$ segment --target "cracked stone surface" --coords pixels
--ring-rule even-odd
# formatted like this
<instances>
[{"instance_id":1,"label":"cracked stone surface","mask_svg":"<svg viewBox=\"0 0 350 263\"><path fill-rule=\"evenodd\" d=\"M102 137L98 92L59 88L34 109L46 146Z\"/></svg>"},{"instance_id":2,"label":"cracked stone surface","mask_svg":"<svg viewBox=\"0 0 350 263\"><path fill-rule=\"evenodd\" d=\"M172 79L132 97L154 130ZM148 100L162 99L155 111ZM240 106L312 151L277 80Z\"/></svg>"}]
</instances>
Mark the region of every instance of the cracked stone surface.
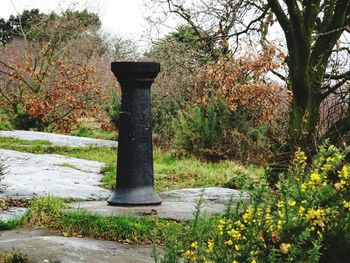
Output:
<instances>
[{"instance_id":1,"label":"cracked stone surface","mask_svg":"<svg viewBox=\"0 0 350 263\"><path fill-rule=\"evenodd\" d=\"M41 132L27 131L16 130L12 131L0 131L0 137L10 137L25 140L45 140L50 142L54 145L61 146L80 147L87 146L110 147L117 147L118 143L115 141L90 138L73 136L57 134Z\"/></svg>"},{"instance_id":2,"label":"cracked stone surface","mask_svg":"<svg viewBox=\"0 0 350 263\"><path fill-rule=\"evenodd\" d=\"M5 222L8 221L13 220L17 218L19 218L24 215L27 210L27 208L17 207L10 207L9 209L4 211L0 211L0 220Z\"/></svg>"},{"instance_id":3,"label":"cracked stone surface","mask_svg":"<svg viewBox=\"0 0 350 263\"><path fill-rule=\"evenodd\" d=\"M86 238L70 237L59 236L57 233L43 229L20 229L8 231L0 232L0 250L13 252L16 251L28 256L33 262L42 262L79 263L83 262L94 263L113 263L117 262L124 263L142 263L155 262L151 257L152 250L152 246L148 245L128 245L110 241L94 240Z\"/></svg>"},{"instance_id":4,"label":"cracked stone surface","mask_svg":"<svg viewBox=\"0 0 350 263\"><path fill-rule=\"evenodd\" d=\"M202 198L205 203L220 204L225 204L229 203L231 197L233 202L239 199L249 201L249 197L248 193L233 189L216 187L203 188L205 189L197 188L189 188L170 191L167 191L160 194L161 198L165 199L169 201L188 202L198 202L202 195Z\"/></svg>"},{"instance_id":5,"label":"cracked stone surface","mask_svg":"<svg viewBox=\"0 0 350 263\"><path fill-rule=\"evenodd\" d=\"M202 188L195 188L183 189L165 192L159 194L163 200L161 205L145 206L108 206L106 201L101 201L75 202L68 205L73 209L82 209L92 213L104 216L118 216L122 215L135 216L147 216L170 219L181 220L189 220L194 219L194 215L196 210L196 205L202 194L202 203L200 211L200 216L224 212L227 203L232 199L233 204L239 200L248 201L249 199L249 195L233 189L213 187L214 188L205 188L204 193Z\"/></svg>"},{"instance_id":6,"label":"cracked stone surface","mask_svg":"<svg viewBox=\"0 0 350 263\"><path fill-rule=\"evenodd\" d=\"M7 170L8 172L0 182L2 191L0 197L8 197L29 198L49 195L64 198L72 198L92 200L110 197L110 191L101 187L101 176L100 171L104 164L99 162L67 157L59 155L22 153L22 152L0 149L0 156L6 159Z\"/></svg>"}]
</instances>

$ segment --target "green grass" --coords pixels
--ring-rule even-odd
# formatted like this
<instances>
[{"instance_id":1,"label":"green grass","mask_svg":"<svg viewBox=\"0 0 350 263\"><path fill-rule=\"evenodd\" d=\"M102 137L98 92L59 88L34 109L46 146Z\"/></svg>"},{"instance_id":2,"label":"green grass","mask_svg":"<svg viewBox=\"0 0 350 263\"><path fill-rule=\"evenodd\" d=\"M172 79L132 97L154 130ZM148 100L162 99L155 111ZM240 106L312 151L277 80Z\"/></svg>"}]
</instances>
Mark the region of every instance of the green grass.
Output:
<instances>
[{"instance_id":1,"label":"green grass","mask_svg":"<svg viewBox=\"0 0 350 263\"><path fill-rule=\"evenodd\" d=\"M232 161L224 161L216 163L205 162L193 157L177 157L169 152L165 152L155 149L154 152L154 177L156 190L159 191L193 187L227 187L241 189L245 189L249 183L259 181L264 175L263 169L252 166L247 168ZM4 137L0 139L0 148L10 149L25 152L29 152L39 154L59 154L71 157L97 161L106 163L106 167L102 170L103 176L102 182L106 188L113 189L115 185L117 150L116 148L99 147L79 147L53 146L49 142L41 141L28 141Z\"/></svg>"},{"instance_id":2,"label":"green grass","mask_svg":"<svg viewBox=\"0 0 350 263\"><path fill-rule=\"evenodd\" d=\"M0 263L30 263L29 259L24 255L23 256L20 252L10 251L12 252L4 251L0 251Z\"/></svg>"},{"instance_id":3,"label":"green grass","mask_svg":"<svg viewBox=\"0 0 350 263\"><path fill-rule=\"evenodd\" d=\"M99 139L110 140L116 140L117 136L117 133L114 131L110 132L112 131L94 130L90 129L84 126L82 126L77 129L71 132L71 135L82 137L86 137Z\"/></svg>"},{"instance_id":4,"label":"green grass","mask_svg":"<svg viewBox=\"0 0 350 263\"><path fill-rule=\"evenodd\" d=\"M172 220L161 219L152 217L143 217L121 216L104 217L99 215L92 214L83 210L79 210L75 211L65 210L65 206L62 199L51 197L45 197L37 199L32 202L27 216L26 216L28 224L34 226L40 226L44 225L60 231L65 236L81 236L99 239L111 240L136 244L148 244L152 243L163 244L169 236L173 237L181 233L185 233L191 227L192 221L184 221L180 222ZM199 218L197 223L208 226L212 226L218 222L218 217L214 216L209 218Z\"/></svg>"},{"instance_id":5,"label":"green grass","mask_svg":"<svg viewBox=\"0 0 350 263\"><path fill-rule=\"evenodd\" d=\"M60 154L65 156L97 161L108 163L113 163L116 159L116 148L98 147L72 147L51 145L51 143L47 141L42 141L38 140L34 141L29 141L6 137L0 137L0 148L32 153L39 154Z\"/></svg>"},{"instance_id":6,"label":"green grass","mask_svg":"<svg viewBox=\"0 0 350 263\"><path fill-rule=\"evenodd\" d=\"M0 231L7 230L9 230L14 229L18 227L24 223L26 219L26 215L25 215L20 218L12 220L6 221L4 221L0 220Z\"/></svg>"},{"instance_id":7,"label":"green grass","mask_svg":"<svg viewBox=\"0 0 350 263\"><path fill-rule=\"evenodd\" d=\"M61 164L55 165L61 167L65 167L77 170L81 170L81 169L72 164L68 163L63 163Z\"/></svg>"}]
</instances>

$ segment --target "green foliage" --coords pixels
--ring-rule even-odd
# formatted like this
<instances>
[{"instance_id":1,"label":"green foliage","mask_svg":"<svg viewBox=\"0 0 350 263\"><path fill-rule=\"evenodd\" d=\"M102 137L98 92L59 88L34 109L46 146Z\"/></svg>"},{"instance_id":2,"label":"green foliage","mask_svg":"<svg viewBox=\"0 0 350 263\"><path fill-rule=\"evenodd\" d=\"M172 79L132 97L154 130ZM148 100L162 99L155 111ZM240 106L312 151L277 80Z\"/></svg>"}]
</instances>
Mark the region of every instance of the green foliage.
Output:
<instances>
[{"instance_id":1,"label":"green foliage","mask_svg":"<svg viewBox=\"0 0 350 263\"><path fill-rule=\"evenodd\" d=\"M14 38L22 38L24 33L28 33L33 25L37 24L45 15L38 10L40 9L33 9L31 10L25 10L19 15L15 16L11 15L7 21L1 18L0 21L0 44L4 45Z\"/></svg>"},{"instance_id":2,"label":"green foliage","mask_svg":"<svg viewBox=\"0 0 350 263\"><path fill-rule=\"evenodd\" d=\"M70 132L71 135L80 137L84 137L100 139L109 140L116 140L116 132L114 131L109 131L97 129L87 128L89 127L85 126L82 125L77 129Z\"/></svg>"},{"instance_id":3,"label":"green foliage","mask_svg":"<svg viewBox=\"0 0 350 263\"><path fill-rule=\"evenodd\" d=\"M92 131L86 127L85 126L81 126L76 130L71 132L72 135L80 137L92 137L94 135L93 131Z\"/></svg>"},{"instance_id":4,"label":"green foliage","mask_svg":"<svg viewBox=\"0 0 350 263\"><path fill-rule=\"evenodd\" d=\"M28 152L38 154L59 154L67 156L72 157L103 162L108 163L115 163L116 157L116 152L117 152L115 148L99 147L72 147L51 145L51 143L47 141L38 140L32 141L22 140L14 138L4 137L0 137L0 148L7 149L15 150L23 152Z\"/></svg>"},{"instance_id":5,"label":"green foliage","mask_svg":"<svg viewBox=\"0 0 350 263\"><path fill-rule=\"evenodd\" d=\"M216 224L206 231L199 232L193 226L192 230L197 234L188 235L180 233L175 243L168 243L162 262L178 262L178 259L183 258L185 262L282 262L347 262L350 255L350 198L350 164L344 163L345 157L348 151L340 150L333 146L322 145L309 166L307 164L307 158L304 152L300 151L296 152L292 167L289 171L280 181L274 193L266 184L259 184L251 194L250 204L240 203L236 206L229 206L226 213Z\"/></svg>"},{"instance_id":6,"label":"green foliage","mask_svg":"<svg viewBox=\"0 0 350 263\"><path fill-rule=\"evenodd\" d=\"M265 124L256 125L243 110L237 109L233 112L229 110L225 101L211 98L208 107L201 105L196 105L188 108L188 110L180 113L178 119L174 119L173 126L175 133L175 142L178 147L186 152L209 160L234 159L246 163L252 163L259 164L264 162L269 151L269 140L267 136L267 129Z\"/></svg>"},{"instance_id":7,"label":"green foliage","mask_svg":"<svg viewBox=\"0 0 350 263\"><path fill-rule=\"evenodd\" d=\"M16 16L11 15L9 19L6 21L0 17L0 42L3 46L15 38L25 38L28 40L43 42L48 40L49 36L48 32L51 24L64 19L72 21L75 21L75 26L66 29L66 37L71 37L77 29L77 27L83 27L87 28L93 26L99 27L101 23L97 14L88 12L87 10L77 11L67 10L60 15L53 12L48 15L40 12L39 9L33 9L29 10L25 10Z\"/></svg>"},{"instance_id":8,"label":"green foliage","mask_svg":"<svg viewBox=\"0 0 350 263\"><path fill-rule=\"evenodd\" d=\"M0 121L0 131L3 130L7 131L14 130L14 128L10 122L8 121Z\"/></svg>"},{"instance_id":9,"label":"green foliage","mask_svg":"<svg viewBox=\"0 0 350 263\"><path fill-rule=\"evenodd\" d=\"M46 197L38 198L33 200L30 205L30 209L28 217L29 217L29 223L33 225L40 225L38 226L44 225L49 226L56 227L60 220L63 215L62 209L67 208L63 200L50 196Z\"/></svg>"},{"instance_id":10,"label":"green foliage","mask_svg":"<svg viewBox=\"0 0 350 263\"><path fill-rule=\"evenodd\" d=\"M171 124L177 116L180 109L179 104L175 100L160 96L153 92L152 97L152 122L153 132L163 139L159 140L155 139L155 144L160 144L165 142L166 143L170 141L174 133L173 128L172 130Z\"/></svg>"},{"instance_id":11,"label":"green foliage","mask_svg":"<svg viewBox=\"0 0 350 263\"><path fill-rule=\"evenodd\" d=\"M121 242L148 244L152 242L161 243L165 240L166 236L173 236L180 231L180 228L187 223L182 224L166 220L155 218L147 218L123 216L117 217L104 217L86 212L81 210L71 212L63 211L66 206L62 199L50 197L46 197L36 199L30 204L29 223L35 226L40 226L45 225L56 229L62 232L66 236L85 236L93 238L113 240Z\"/></svg>"},{"instance_id":12,"label":"green foliage","mask_svg":"<svg viewBox=\"0 0 350 263\"><path fill-rule=\"evenodd\" d=\"M167 189L176 189L190 187L207 187L218 186L239 189L250 189L250 185L261 181L264 175L263 169L252 165L247 168L232 161L222 161L214 163L202 161L197 158L188 156L178 156L173 152L166 152L155 149L154 154L154 168L155 186L158 191L163 191ZM73 147L55 146L46 141L29 141L12 138L0 137L0 148L8 149L39 154L59 154L72 157L103 162L107 164L102 170L104 186L109 189L114 189L116 178L116 168L117 150L114 148L100 147Z\"/></svg>"},{"instance_id":13,"label":"green foliage","mask_svg":"<svg viewBox=\"0 0 350 263\"><path fill-rule=\"evenodd\" d=\"M172 153L168 152L164 152L156 150L154 153L154 173L155 187L157 191L161 191L184 188L213 187L225 187L237 189L251 189L251 185L261 182L263 180L264 170L251 165L248 169L232 161L223 161L214 163L202 161L194 157L178 157ZM103 175L103 185L109 189L114 189L116 182L116 167L115 162L107 164L101 172Z\"/></svg>"},{"instance_id":14,"label":"green foliage","mask_svg":"<svg viewBox=\"0 0 350 263\"><path fill-rule=\"evenodd\" d=\"M62 219L60 226L65 235L81 235L96 238L120 241L126 241L130 243L137 243L141 244L155 242L160 243L169 235L173 235L180 230L181 224L177 224L170 221L154 218L147 218L122 216L118 217L103 217L91 214L84 211L68 212Z\"/></svg>"},{"instance_id":15,"label":"green foliage","mask_svg":"<svg viewBox=\"0 0 350 263\"><path fill-rule=\"evenodd\" d=\"M10 118L10 122L13 127L18 130L29 130L35 128L41 130L43 129L43 125L38 118L34 117L29 114L25 112L20 112L14 116L11 116L14 118Z\"/></svg>"},{"instance_id":16,"label":"green foliage","mask_svg":"<svg viewBox=\"0 0 350 263\"><path fill-rule=\"evenodd\" d=\"M186 112L179 115L179 119L174 121L174 128L176 136L176 141L179 146L186 151L199 155L204 149L214 150L223 140L229 128L229 116L224 102L220 101L216 105L212 99L208 109L198 105L192 107Z\"/></svg>"},{"instance_id":17,"label":"green foliage","mask_svg":"<svg viewBox=\"0 0 350 263\"><path fill-rule=\"evenodd\" d=\"M0 263L29 263L32 261L29 261L27 257L19 252L4 252L0 251Z\"/></svg>"},{"instance_id":18,"label":"green foliage","mask_svg":"<svg viewBox=\"0 0 350 263\"><path fill-rule=\"evenodd\" d=\"M110 100L109 105L108 105L104 108L106 113L110 120L110 122L114 127L117 131L119 128L120 109L121 105L121 98L117 93L113 92L110 97Z\"/></svg>"},{"instance_id":19,"label":"green foliage","mask_svg":"<svg viewBox=\"0 0 350 263\"><path fill-rule=\"evenodd\" d=\"M26 220L26 215L25 215L20 218L12 220L5 221L1 221L0 219L0 229L1 231L14 229L22 225Z\"/></svg>"}]
</instances>

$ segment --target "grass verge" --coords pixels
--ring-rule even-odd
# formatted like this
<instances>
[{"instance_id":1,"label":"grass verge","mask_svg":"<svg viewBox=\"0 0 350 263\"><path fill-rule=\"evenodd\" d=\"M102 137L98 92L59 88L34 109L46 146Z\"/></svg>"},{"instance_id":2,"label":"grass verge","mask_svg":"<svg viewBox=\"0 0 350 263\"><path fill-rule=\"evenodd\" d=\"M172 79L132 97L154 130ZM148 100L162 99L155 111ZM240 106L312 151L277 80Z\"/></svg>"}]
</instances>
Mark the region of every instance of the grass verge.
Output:
<instances>
[{"instance_id":1,"label":"grass verge","mask_svg":"<svg viewBox=\"0 0 350 263\"><path fill-rule=\"evenodd\" d=\"M140 217L122 216L104 217L92 214L82 210L72 211L65 211L65 205L62 199L51 197L37 198L31 203L29 211L27 215L27 224L34 226L43 226L50 227L61 232L65 236L69 236L88 237L98 239L112 240L124 243L137 244L149 244L154 243L159 244L163 244L169 236L174 237L179 233L183 233L190 229L192 222L188 221L179 222L172 220L161 219L150 217ZM201 225L211 226L219 221L217 217L199 219Z\"/></svg>"},{"instance_id":2,"label":"grass verge","mask_svg":"<svg viewBox=\"0 0 350 263\"><path fill-rule=\"evenodd\" d=\"M253 166L247 168L232 161L224 161L216 163L205 162L193 157L177 157L170 152L165 152L155 149L154 152L154 172L155 186L157 191L171 190L176 189L194 187L226 187L238 189L249 189L249 187L260 180L264 175L264 169ZM117 151L116 148L98 147L70 147L56 146L44 141L27 141L4 137L0 139L0 148L8 149L39 154L59 154L71 157L97 161L106 163L106 167L102 170L103 176L102 182L106 188L111 189L115 188L115 183Z\"/></svg>"}]
</instances>

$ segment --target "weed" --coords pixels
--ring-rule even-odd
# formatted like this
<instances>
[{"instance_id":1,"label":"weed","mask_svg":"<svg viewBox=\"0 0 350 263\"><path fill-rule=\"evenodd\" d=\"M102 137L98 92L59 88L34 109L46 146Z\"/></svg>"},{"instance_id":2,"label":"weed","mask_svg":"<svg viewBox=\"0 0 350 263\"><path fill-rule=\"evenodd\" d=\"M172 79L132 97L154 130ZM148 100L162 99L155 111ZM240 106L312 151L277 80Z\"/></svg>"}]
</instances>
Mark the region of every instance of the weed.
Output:
<instances>
[{"instance_id":1,"label":"weed","mask_svg":"<svg viewBox=\"0 0 350 263\"><path fill-rule=\"evenodd\" d=\"M63 164L57 164L56 166L63 167L72 168L70 169L80 170L81 172L81 169L72 164L68 163L61 163Z\"/></svg>"},{"instance_id":2,"label":"weed","mask_svg":"<svg viewBox=\"0 0 350 263\"><path fill-rule=\"evenodd\" d=\"M30 263L30 262L26 256L21 254L22 253L16 252L8 252L0 251L0 263Z\"/></svg>"},{"instance_id":3,"label":"weed","mask_svg":"<svg viewBox=\"0 0 350 263\"><path fill-rule=\"evenodd\" d=\"M63 213L62 209L67 208L63 200L54 197L49 196L35 199L31 203L29 213L28 215L29 219L29 224L34 225L39 225L39 226L43 225L55 227L59 223Z\"/></svg>"}]
</instances>

